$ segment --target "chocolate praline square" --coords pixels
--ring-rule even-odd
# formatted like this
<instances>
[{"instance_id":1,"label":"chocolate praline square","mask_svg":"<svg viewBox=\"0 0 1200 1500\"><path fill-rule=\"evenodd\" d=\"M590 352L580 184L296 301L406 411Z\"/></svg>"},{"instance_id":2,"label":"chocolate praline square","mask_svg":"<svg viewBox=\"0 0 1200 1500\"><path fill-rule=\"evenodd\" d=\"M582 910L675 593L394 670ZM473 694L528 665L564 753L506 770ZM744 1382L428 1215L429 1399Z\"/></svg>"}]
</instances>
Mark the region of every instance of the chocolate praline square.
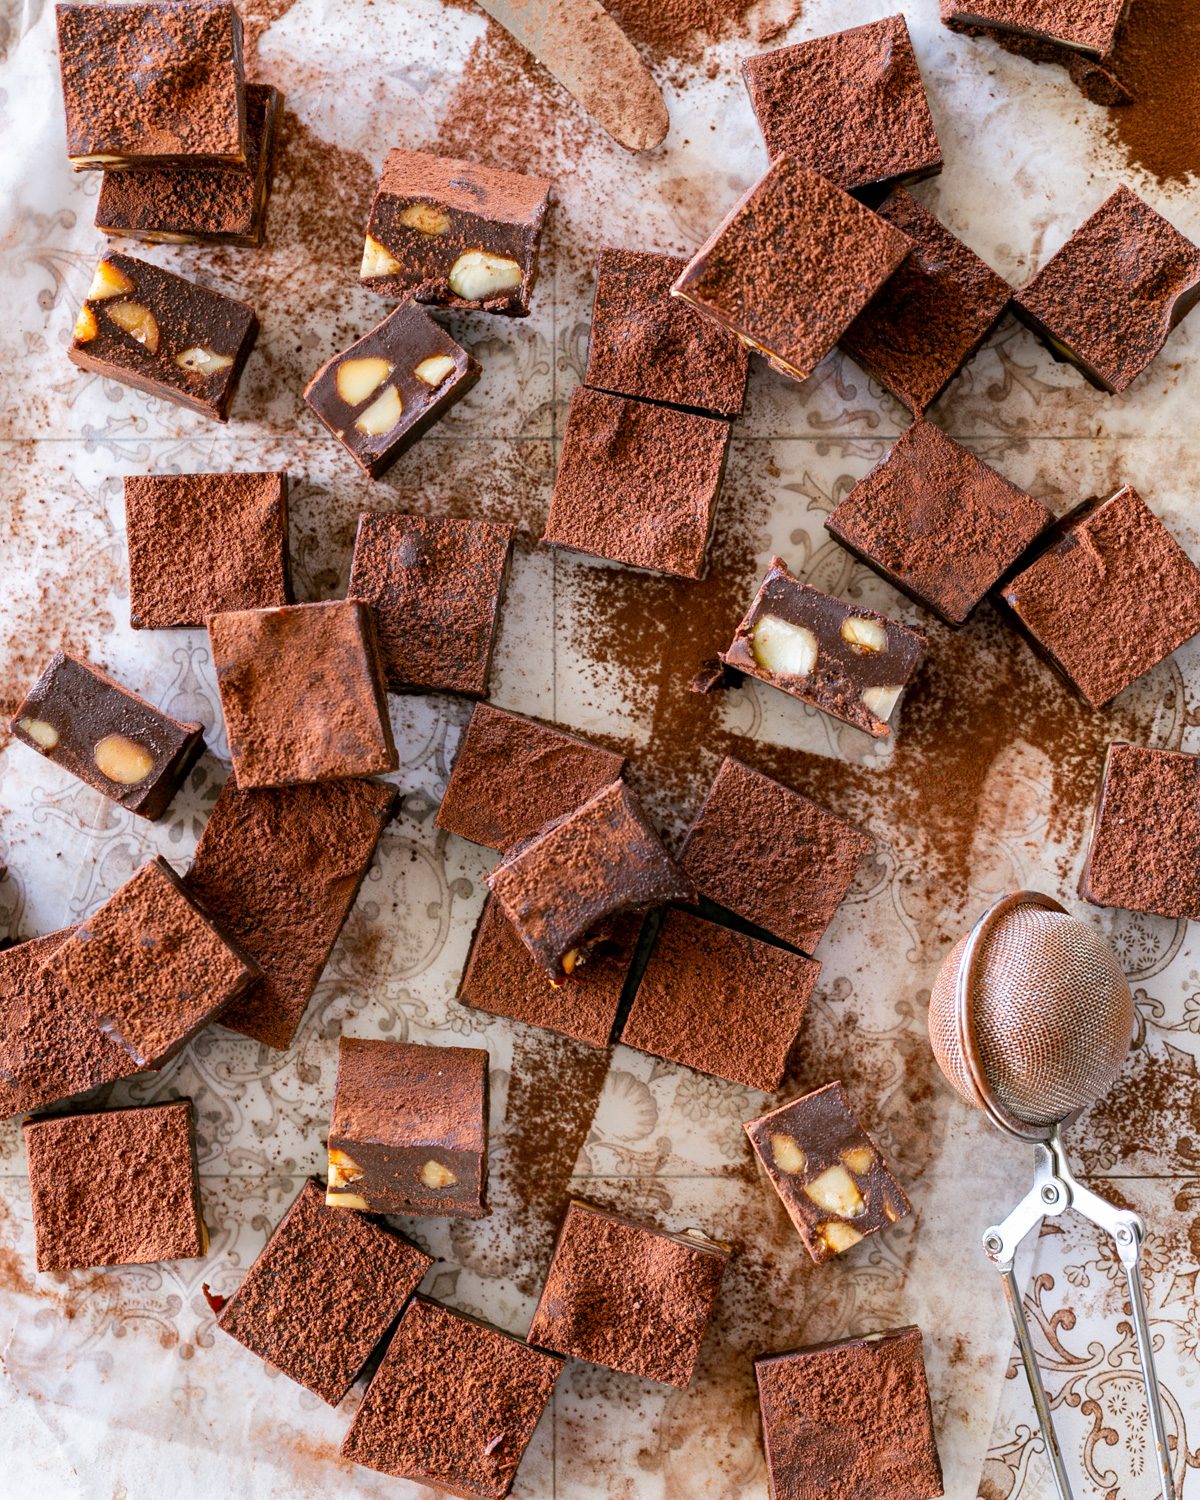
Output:
<instances>
[{"instance_id":1,"label":"chocolate praline square","mask_svg":"<svg viewBox=\"0 0 1200 1500\"><path fill-rule=\"evenodd\" d=\"M1121 20L1127 8L1128 0L941 0L941 19L953 29L982 30L1045 41L1102 58L1112 52Z\"/></svg>"}]
</instances>

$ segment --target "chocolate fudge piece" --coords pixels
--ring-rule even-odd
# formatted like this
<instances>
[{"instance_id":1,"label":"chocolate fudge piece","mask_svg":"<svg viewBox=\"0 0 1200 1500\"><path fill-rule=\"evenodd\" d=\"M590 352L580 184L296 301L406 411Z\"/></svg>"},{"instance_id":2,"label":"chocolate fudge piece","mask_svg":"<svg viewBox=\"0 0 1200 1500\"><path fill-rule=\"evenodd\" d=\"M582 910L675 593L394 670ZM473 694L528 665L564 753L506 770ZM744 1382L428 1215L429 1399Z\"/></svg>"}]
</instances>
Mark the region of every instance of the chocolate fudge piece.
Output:
<instances>
[{"instance_id":1,"label":"chocolate fudge piece","mask_svg":"<svg viewBox=\"0 0 1200 1500\"><path fill-rule=\"evenodd\" d=\"M74 327L68 358L78 367L226 422L240 375L257 336L258 320L247 305L130 256L113 252L100 261ZM187 0L167 0L168 5L180 5Z\"/></svg>"},{"instance_id":2,"label":"chocolate fudge piece","mask_svg":"<svg viewBox=\"0 0 1200 1500\"><path fill-rule=\"evenodd\" d=\"M558 983L548 983L546 973L533 958L497 902L489 897L477 925L456 998L464 1005L556 1032L596 1047L608 1046L643 922L640 916L620 917L573 972Z\"/></svg>"},{"instance_id":3,"label":"chocolate fudge piece","mask_svg":"<svg viewBox=\"0 0 1200 1500\"><path fill-rule=\"evenodd\" d=\"M1069 361L1097 388L1117 395L1129 387L1163 349L1169 334L1200 298L1200 249L1127 187L1120 186L1013 299L1014 313L1038 335L1057 359Z\"/></svg>"},{"instance_id":4,"label":"chocolate fudge piece","mask_svg":"<svg viewBox=\"0 0 1200 1500\"><path fill-rule=\"evenodd\" d=\"M608 248L602 250L598 265L585 383L593 389L699 410L717 416L733 418L742 412L748 369L748 352L734 336L670 296L671 287L687 263L673 255Z\"/></svg>"},{"instance_id":5,"label":"chocolate fudge piece","mask_svg":"<svg viewBox=\"0 0 1200 1500\"><path fill-rule=\"evenodd\" d=\"M671 292L730 330L784 374L801 381L808 376L909 253L913 245L906 235L792 156L782 156L774 162L764 177L736 204L676 281Z\"/></svg>"},{"instance_id":6,"label":"chocolate fudge piece","mask_svg":"<svg viewBox=\"0 0 1200 1500\"><path fill-rule=\"evenodd\" d=\"M554 981L570 975L620 914L644 911L671 901L693 899L693 886L669 855L624 781L616 781L571 813L548 823L536 836L510 851L488 878L489 887L535 960Z\"/></svg>"},{"instance_id":7,"label":"chocolate fudge piece","mask_svg":"<svg viewBox=\"0 0 1200 1500\"><path fill-rule=\"evenodd\" d=\"M360 467L372 480L381 476L424 432L466 394L479 377L481 366L414 302L406 301L349 348L325 362L304 388L304 400Z\"/></svg>"},{"instance_id":8,"label":"chocolate fudge piece","mask_svg":"<svg viewBox=\"0 0 1200 1500\"><path fill-rule=\"evenodd\" d=\"M398 149L388 153L369 216L360 273L364 285L389 297L413 296L419 302L526 317L537 272L538 252L550 187L548 180L430 153Z\"/></svg>"},{"instance_id":9,"label":"chocolate fudge piece","mask_svg":"<svg viewBox=\"0 0 1200 1500\"><path fill-rule=\"evenodd\" d=\"M914 244L910 255L843 334L839 345L875 380L918 416L937 399L962 367L975 354L1003 316L1012 295L1010 286L908 193L898 189L875 211L905 234Z\"/></svg>"},{"instance_id":10,"label":"chocolate fudge piece","mask_svg":"<svg viewBox=\"0 0 1200 1500\"><path fill-rule=\"evenodd\" d=\"M1081 896L1099 907L1117 907L1179 919L1200 920L1200 756L1116 742L1109 746L1093 819L1089 851L1079 886Z\"/></svg>"},{"instance_id":11,"label":"chocolate fudge piece","mask_svg":"<svg viewBox=\"0 0 1200 1500\"><path fill-rule=\"evenodd\" d=\"M245 89L246 117L246 165L242 167L191 167L147 168L135 171L105 171L95 215L95 226L109 236L129 236L146 242L226 244L259 248L263 242L275 136L282 97L276 88L251 83Z\"/></svg>"},{"instance_id":12,"label":"chocolate fudge piece","mask_svg":"<svg viewBox=\"0 0 1200 1500\"><path fill-rule=\"evenodd\" d=\"M341 1454L357 1464L470 1500L501 1500L510 1493L517 1469L561 1372L563 1361L481 1322L417 1296L406 1310L342 1445Z\"/></svg>"},{"instance_id":13,"label":"chocolate fudge piece","mask_svg":"<svg viewBox=\"0 0 1200 1500\"><path fill-rule=\"evenodd\" d=\"M840 543L890 583L953 627L961 626L989 591L995 588L1053 521L1044 504L1023 492L928 421L918 420L905 432L884 460L852 489L827 518L825 528Z\"/></svg>"},{"instance_id":14,"label":"chocolate fudge piece","mask_svg":"<svg viewBox=\"0 0 1200 1500\"><path fill-rule=\"evenodd\" d=\"M667 912L620 1038L623 1044L703 1072L769 1092L780 1088L791 1047L800 1028L821 965L811 959L683 911Z\"/></svg>"},{"instance_id":15,"label":"chocolate fudge piece","mask_svg":"<svg viewBox=\"0 0 1200 1500\"><path fill-rule=\"evenodd\" d=\"M542 542L639 567L692 579L702 578L730 441L729 421L579 387L572 394L552 500Z\"/></svg>"},{"instance_id":16,"label":"chocolate fudge piece","mask_svg":"<svg viewBox=\"0 0 1200 1500\"><path fill-rule=\"evenodd\" d=\"M743 78L771 160L788 153L845 190L914 182L941 172L942 155L904 15L895 14L874 22L750 57L742 63Z\"/></svg>"},{"instance_id":17,"label":"chocolate fudge piece","mask_svg":"<svg viewBox=\"0 0 1200 1500\"><path fill-rule=\"evenodd\" d=\"M487 1215L488 1057L486 1050L341 1037L338 1073L329 1131L326 1205L343 1209L424 1217L479 1218Z\"/></svg>"},{"instance_id":18,"label":"chocolate fudge piece","mask_svg":"<svg viewBox=\"0 0 1200 1500\"><path fill-rule=\"evenodd\" d=\"M487 693L514 528L491 522L364 511L359 517L347 594L371 606L387 687L396 692L419 690L458 692L477 697Z\"/></svg>"},{"instance_id":19,"label":"chocolate fudge piece","mask_svg":"<svg viewBox=\"0 0 1200 1500\"><path fill-rule=\"evenodd\" d=\"M263 975L221 1013L220 1024L282 1051L290 1046L338 935L355 900L383 830L395 813L400 798L393 787L368 780L345 780L278 789L240 791L232 777L225 783L204 828L184 885L260 967Z\"/></svg>"},{"instance_id":20,"label":"chocolate fudge piece","mask_svg":"<svg viewBox=\"0 0 1200 1500\"><path fill-rule=\"evenodd\" d=\"M783 1104L743 1126L761 1164L813 1260L820 1263L856 1245L867 1236L900 1221L912 1210L907 1197L871 1137L867 1134L851 1108L841 1082L836 1082Z\"/></svg>"},{"instance_id":21,"label":"chocolate fudge piece","mask_svg":"<svg viewBox=\"0 0 1200 1500\"><path fill-rule=\"evenodd\" d=\"M759 1394L771 1500L933 1500L943 1494L942 1470L935 1440L920 1329L909 1327L757 1358L753 1363Z\"/></svg>"},{"instance_id":22,"label":"chocolate fudge piece","mask_svg":"<svg viewBox=\"0 0 1200 1500\"><path fill-rule=\"evenodd\" d=\"M244 164L247 157L241 21L233 5L222 0L139 0L135 3L114 3L60 3L56 7L59 58L69 158L76 168Z\"/></svg>"},{"instance_id":23,"label":"chocolate fudge piece","mask_svg":"<svg viewBox=\"0 0 1200 1500\"><path fill-rule=\"evenodd\" d=\"M99 792L134 813L152 820L162 815L205 747L201 724L175 720L126 689L98 669L74 657L58 651L26 697L9 726L14 736Z\"/></svg>"},{"instance_id":24,"label":"chocolate fudge piece","mask_svg":"<svg viewBox=\"0 0 1200 1500\"><path fill-rule=\"evenodd\" d=\"M1119 25L1127 5L1127 0L941 0L941 17L944 24L955 30L989 31L1049 42L1100 58L1111 54Z\"/></svg>"},{"instance_id":25,"label":"chocolate fudge piece","mask_svg":"<svg viewBox=\"0 0 1200 1500\"><path fill-rule=\"evenodd\" d=\"M377 643L370 611L356 600L346 600L216 614L207 622L235 778L240 789L280 786L367 776L396 769L398 760L390 725Z\"/></svg>"},{"instance_id":26,"label":"chocolate fudge piece","mask_svg":"<svg viewBox=\"0 0 1200 1500\"><path fill-rule=\"evenodd\" d=\"M880 739L890 735L889 720L924 655L926 640L921 634L875 611L826 595L791 575L781 559L775 556L728 650L719 658L727 667L758 679Z\"/></svg>"},{"instance_id":27,"label":"chocolate fudge piece","mask_svg":"<svg viewBox=\"0 0 1200 1500\"><path fill-rule=\"evenodd\" d=\"M219 1315L218 1327L291 1379L333 1406L337 1406L431 1265L432 1258L402 1236L366 1217L325 1208L322 1186L309 1179Z\"/></svg>"},{"instance_id":28,"label":"chocolate fudge piece","mask_svg":"<svg viewBox=\"0 0 1200 1500\"><path fill-rule=\"evenodd\" d=\"M191 1101L182 1098L165 1104L29 1119L23 1124L39 1272L98 1266L145 1263L199 1257L208 1253L208 1238L201 1214Z\"/></svg>"},{"instance_id":29,"label":"chocolate fudge piece","mask_svg":"<svg viewBox=\"0 0 1200 1500\"><path fill-rule=\"evenodd\" d=\"M680 854L680 866L705 897L779 939L811 954L849 889L861 861L873 844L871 838L790 788L727 756L723 761L702 806L688 832Z\"/></svg>"},{"instance_id":30,"label":"chocolate fudge piece","mask_svg":"<svg viewBox=\"0 0 1200 1500\"><path fill-rule=\"evenodd\" d=\"M528 1341L567 1356L682 1388L689 1386L729 1257L729 1249L695 1234L673 1235L578 1202L571 1202L561 1228L548 1273L529 1331Z\"/></svg>"},{"instance_id":31,"label":"chocolate fudge piece","mask_svg":"<svg viewBox=\"0 0 1200 1500\"><path fill-rule=\"evenodd\" d=\"M1109 497L1087 500L1054 526L1040 555L1002 590L1001 596L1033 644L1094 708L1102 708L1127 686L1200 631L1200 572L1134 489L1126 485Z\"/></svg>"},{"instance_id":32,"label":"chocolate fudge piece","mask_svg":"<svg viewBox=\"0 0 1200 1500\"><path fill-rule=\"evenodd\" d=\"M533 719L482 703L475 706L455 759L452 772L436 818L436 825L471 841L502 852L537 833L546 823L575 809L623 774L625 757Z\"/></svg>"},{"instance_id":33,"label":"chocolate fudge piece","mask_svg":"<svg viewBox=\"0 0 1200 1500\"><path fill-rule=\"evenodd\" d=\"M287 528L287 474L253 473L134 475L123 479L130 581L130 623L135 629L203 625L208 614L283 605L291 600Z\"/></svg>"}]
</instances>

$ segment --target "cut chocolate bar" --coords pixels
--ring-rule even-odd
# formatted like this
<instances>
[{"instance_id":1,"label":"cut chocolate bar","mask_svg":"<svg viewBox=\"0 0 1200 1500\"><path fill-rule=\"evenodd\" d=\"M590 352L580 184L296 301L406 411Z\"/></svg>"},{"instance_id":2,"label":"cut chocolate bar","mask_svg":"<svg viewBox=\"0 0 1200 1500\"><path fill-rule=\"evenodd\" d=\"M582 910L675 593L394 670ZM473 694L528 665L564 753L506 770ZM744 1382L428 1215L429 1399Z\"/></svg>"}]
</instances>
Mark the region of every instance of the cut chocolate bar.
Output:
<instances>
[{"instance_id":1,"label":"cut chocolate bar","mask_svg":"<svg viewBox=\"0 0 1200 1500\"><path fill-rule=\"evenodd\" d=\"M1128 0L941 0L941 18L946 25L956 30L987 31L1047 42L1099 58L1105 57L1112 52L1120 22L1127 8Z\"/></svg>"}]
</instances>

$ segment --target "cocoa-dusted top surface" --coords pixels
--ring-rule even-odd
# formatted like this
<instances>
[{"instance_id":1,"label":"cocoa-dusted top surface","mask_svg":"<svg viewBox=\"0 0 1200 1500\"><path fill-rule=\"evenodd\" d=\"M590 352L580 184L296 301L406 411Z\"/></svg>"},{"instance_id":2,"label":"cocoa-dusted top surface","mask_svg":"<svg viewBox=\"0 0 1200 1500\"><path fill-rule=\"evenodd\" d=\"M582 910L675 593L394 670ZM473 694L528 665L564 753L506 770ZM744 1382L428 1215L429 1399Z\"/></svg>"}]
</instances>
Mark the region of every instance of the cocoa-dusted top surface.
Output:
<instances>
[{"instance_id":1,"label":"cocoa-dusted top surface","mask_svg":"<svg viewBox=\"0 0 1200 1500\"><path fill-rule=\"evenodd\" d=\"M899 588L952 625L960 625L1051 522L1050 511L927 421L920 419L907 430L884 460L852 489L826 520L826 528L834 537Z\"/></svg>"},{"instance_id":2,"label":"cocoa-dusted top surface","mask_svg":"<svg viewBox=\"0 0 1200 1500\"><path fill-rule=\"evenodd\" d=\"M475 707L458 750L436 820L436 825L471 841L502 852L537 833L545 823L572 811L622 775L625 758L554 727L482 702Z\"/></svg>"},{"instance_id":3,"label":"cocoa-dusted top surface","mask_svg":"<svg viewBox=\"0 0 1200 1500\"><path fill-rule=\"evenodd\" d=\"M735 337L670 295L671 286L685 268L685 260L668 254L605 248L599 257L585 380L589 387L703 411L719 416L735 417L742 412L748 369L748 351Z\"/></svg>"},{"instance_id":4,"label":"cocoa-dusted top surface","mask_svg":"<svg viewBox=\"0 0 1200 1500\"><path fill-rule=\"evenodd\" d=\"M1022 33L1031 37L1047 39L1100 56L1110 53L1128 0L941 0L942 19Z\"/></svg>"},{"instance_id":5,"label":"cocoa-dusted top surface","mask_svg":"<svg viewBox=\"0 0 1200 1500\"><path fill-rule=\"evenodd\" d=\"M575 1201L568 1208L529 1333L529 1341L568 1356L682 1388L689 1386L729 1257L728 1250L711 1242L668 1234Z\"/></svg>"},{"instance_id":6,"label":"cocoa-dusted top surface","mask_svg":"<svg viewBox=\"0 0 1200 1500\"><path fill-rule=\"evenodd\" d=\"M1006 282L902 188L891 194L876 212L910 238L914 250L841 337L840 346L874 378L917 415L934 402L992 331L1008 306L1012 291Z\"/></svg>"},{"instance_id":7,"label":"cocoa-dusted top surface","mask_svg":"<svg viewBox=\"0 0 1200 1500\"><path fill-rule=\"evenodd\" d=\"M27 1120L24 1129L39 1271L122 1264L137 1264L202 1256L207 1251L207 1238L201 1218L190 1101L183 1099L159 1105Z\"/></svg>"},{"instance_id":8,"label":"cocoa-dusted top surface","mask_svg":"<svg viewBox=\"0 0 1200 1500\"><path fill-rule=\"evenodd\" d=\"M487 1050L349 1038L340 1039L338 1077L330 1125L330 1135L366 1142L415 1144L426 1142L451 1150L481 1152L486 1148Z\"/></svg>"},{"instance_id":9,"label":"cocoa-dusted top surface","mask_svg":"<svg viewBox=\"0 0 1200 1500\"><path fill-rule=\"evenodd\" d=\"M1161 351L1171 330L1200 298L1200 249L1137 195L1122 184L1014 298L1014 310L1054 345L1060 345L1094 384L1115 394L1124 391Z\"/></svg>"},{"instance_id":10,"label":"cocoa-dusted top surface","mask_svg":"<svg viewBox=\"0 0 1200 1500\"><path fill-rule=\"evenodd\" d=\"M551 183L545 178L503 170L460 159L426 152L396 148L387 154L379 184L379 192L409 198L427 197L454 210L502 222L540 227L545 212Z\"/></svg>"},{"instance_id":11,"label":"cocoa-dusted top surface","mask_svg":"<svg viewBox=\"0 0 1200 1500\"><path fill-rule=\"evenodd\" d=\"M367 1467L473 1500L501 1500L508 1495L523 1455L562 1370L563 1361L478 1321L419 1296L407 1308L341 1447L342 1456Z\"/></svg>"},{"instance_id":12,"label":"cocoa-dusted top surface","mask_svg":"<svg viewBox=\"0 0 1200 1500\"><path fill-rule=\"evenodd\" d=\"M343 780L285 789L239 790L232 776L226 782L205 825L184 885L261 968L262 975L221 1013L220 1024L280 1050L289 1046L368 868L383 830L395 813L399 798L393 787L368 780Z\"/></svg>"},{"instance_id":13,"label":"cocoa-dusted top surface","mask_svg":"<svg viewBox=\"0 0 1200 1500\"><path fill-rule=\"evenodd\" d=\"M541 541L636 566L694 579L702 578L730 437L729 421L580 387L573 392L549 514Z\"/></svg>"},{"instance_id":14,"label":"cocoa-dusted top surface","mask_svg":"<svg viewBox=\"0 0 1200 1500\"><path fill-rule=\"evenodd\" d=\"M308 1388L330 1405L337 1405L432 1263L431 1258L403 1237L364 1215L325 1206L323 1187L309 1179L217 1319L220 1328L291 1379Z\"/></svg>"},{"instance_id":15,"label":"cocoa-dusted top surface","mask_svg":"<svg viewBox=\"0 0 1200 1500\"><path fill-rule=\"evenodd\" d=\"M1002 597L1033 640L1096 709L1104 706L1127 686L1200 630L1200 572L1134 488L1125 486L1107 499L1086 502L1056 526L1044 551L1003 589Z\"/></svg>"},{"instance_id":16,"label":"cocoa-dusted top surface","mask_svg":"<svg viewBox=\"0 0 1200 1500\"><path fill-rule=\"evenodd\" d=\"M904 15L895 14L874 22L751 57L742 62L742 74L771 159L789 153L845 190L887 182L912 181L941 172L942 154Z\"/></svg>"},{"instance_id":17,"label":"cocoa-dusted top surface","mask_svg":"<svg viewBox=\"0 0 1200 1500\"><path fill-rule=\"evenodd\" d=\"M756 1359L754 1367L759 1391L764 1441L773 1500L930 1500L943 1494L941 1465L934 1436L920 1329L912 1327Z\"/></svg>"}]
</instances>

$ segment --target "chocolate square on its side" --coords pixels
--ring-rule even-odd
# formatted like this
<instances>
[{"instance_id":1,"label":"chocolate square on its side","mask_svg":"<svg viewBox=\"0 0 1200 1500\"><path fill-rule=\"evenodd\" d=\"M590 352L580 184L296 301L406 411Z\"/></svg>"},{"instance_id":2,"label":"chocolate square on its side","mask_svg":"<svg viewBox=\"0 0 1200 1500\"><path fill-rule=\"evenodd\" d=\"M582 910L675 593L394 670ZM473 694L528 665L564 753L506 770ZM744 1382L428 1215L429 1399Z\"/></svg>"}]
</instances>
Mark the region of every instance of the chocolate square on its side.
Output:
<instances>
[{"instance_id":1,"label":"chocolate square on its side","mask_svg":"<svg viewBox=\"0 0 1200 1500\"><path fill-rule=\"evenodd\" d=\"M328 1137L328 1183L325 1203L332 1208L421 1217L478 1218L486 1216L489 1075L487 1050L341 1037L338 1073Z\"/></svg>"},{"instance_id":2,"label":"chocolate square on its side","mask_svg":"<svg viewBox=\"0 0 1200 1500\"><path fill-rule=\"evenodd\" d=\"M549 199L550 183L544 179L425 152L396 149L388 154L369 215L360 274L363 284L389 297L413 296L419 302L526 317L536 276L541 233Z\"/></svg>"},{"instance_id":3,"label":"chocolate square on its side","mask_svg":"<svg viewBox=\"0 0 1200 1500\"><path fill-rule=\"evenodd\" d=\"M359 517L347 594L371 606L387 687L396 693L418 690L454 692L480 697L487 693L514 528L490 522L364 511Z\"/></svg>"},{"instance_id":4,"label":"chocolate square on its side","mask_svg":"<svg viewBox=\"0 0 1200 1500\"><path fill-rule=\"evenodd\" d=\"M1043 42L1098 58L1104 58L1111 54L1128 0L941 0L941 19L951 30L994 31L1001 40L1006 36Z\"/></svg>"},{"instance_id":5,"label":"chocolate square on its side","mask_svg":"<svg viewBox=\"0 0 1200 1500\"><path fill-rule=\"evenodd\" d=\"M906 235L795 158L783 155L773 163L764 177L738 202L678 278L671 292L729 329L786 376L804 381L909 253L913 245Z\"/></svg>"},{"instance_id":6,"label":"chocolate square on its side","mask_svg":"<svg viewBox=\"0 0 1200 1500\"><path fill-rule=\"evenodd\" d=\"M208 1238L201 1214L191 1101L183 1098L166 1104L29 1119L23 1124L39 1271L59 1271L96 1266L145 1263L199 1257L207 1254Z\"/></svg>"},{"instance_id":7,"label":"chocolate square on its side","mask_svg":"<svg viewBox=\"0 0 1200 1500\"><path fill-rule=\"evenodd\" d=\"M391 729L374 626L368 608L354 599L211 615L208 628L235 778L240 789L281 786L367 776L396 769L398 760Z\"/></svg>"},{"instance_id":8,"label":"chocolate square on its side","mask_svg":"<svg viewBox=\"0 0 1200 1500\"><path fill-rule=\"evenodd\" d=\"M1003 588L1001 597L1036 647L1095 709L1104 707L1125 688L1200 631L1200 572L1134 489L1126 485L1111 496L1086 501L1056 524L1038 557Z\"/></svg>"},{"instance_id":9,"label":"chocolate square on its side","mask_svg":"<svg viewBox=\"0 0 1200 1500\"><path fill-rule=\"evenodd\" d=\"M953 627L962 626L987 593L998 585L1053 520L1046 507L1007 480L928 421L919 420L906 431L883 461L854 487L826 519L826 529L840 543L898 589Z\"/></svg>"},{"instance_id":10,"label":"chocolate square on its side","mask_svg":"<svg viewBox=\"0 0 1200 1500\"><path fill-rule=\"evenodd\" d=\"M369 780L332 781L296 787L242 791L228 778L205 825L184 885L262 969L262 976L222 1012L219 1024L281 1051L289 1047L370 864L381 834L397 808L399 796L394 787Z\"/></svg>"},{"instance_id":11,"label":"chocolate square on its side","mask_svg":"<svg viewBox=\"0 0 1200 1500\"><path fill-rule=\"evenodd\" d=\"M502 852L538 832L546 823L575 809L622 775L626 759L555 727L481 702L475 707L455 759L449 781L437 814L436 825L471 841Z\"/></svg>"},{"instance_id":12,"label":"chocolate square on its side","mask_svg":"<svg viewBox=\"0 0 1200 1500\"><path fill-rule=\"evenodd\" d=\"M501 1500L509 1494L522 1458L554 1388L564 1362L480 1321L417 1296L405 1312L342 1445L341 1456L366 1467L470 1500Z\"/></svg>"},{"instance_id":13,"label":"chocolate square on its side","mask_svg":"<svg viewBox=\"0 0 1200 1500\"><path fill-rule=\"evenodd\" d=\"M874 844L870 837L790 788L726 756L684 841L679 863L702 895L779 939L811 954L851 885L861 861Z\"/></svg>"},{"instance_id":14,"label":"chocolate square on its side","mask_svg":"<svg viewBox=\"0 0 1200 1500\"><path fill-rule=\"evenodd\" d=\"M703 577L729 445L730 421L580 387L572 395L543 543L693 580Z\"/></svg>"},{"instance_id":15,"label":"chocolate square on its side","mask_svg":"<svg viewBox=\"0 0 1200 1500\"><path fill-rule=\"evenodd\" d=\"M936 400L997 325L1012 297L1010 286L908 193L899 189L876 212L911 238L913 252L842 335L840 346L872 377L918 415Z\"/></svg>"},{"instance_id":16,"label":"chocolate square on its side","mask_svg":"<svg viewBox=\"0 0 1200 1500\"><path fill-rule=\"evenodd\" d=\"M814 960L682 911L667 912L621 1036L623 1044L766 1093L778 1089L821 966Z\"/></svg>"},{"instance_id":17,"label":"chocolate square on its side","mask_svg":"<svg viewBox=\"0 0 1200 1500\"><path fill-rule=\"evenodd\" d=\"M1116 395L1129 387L1162 350L1171 331L1200 299L1200 249L1131 190L1121 185L1014 298L1014 311L1044 342L1056 359L1073 363L1091 384Z\"/></svg>"},{"instance_id":18,"label":"chocolate square on its side","mask_svg":"<svg viewBox=\"0 0 1200 1500\"><path fill-rule=\"evenodd\" d=\"M96 667L58 651L26 697L9 726L15 737L105 796L138 815L152 820L161 817L204 749L203 725L171 718L126 689Z\"/></svg>"},{"instance_id":19,"label":"chocolate square on its side","mask_svg":"<svg viewBox=\"0 0 1200 1500\"><path fill-rule=\"evenodd\" d=\"M246 1348L333 1407L339 1403L432 1264L431 1257L401 1235L364 1216L325 1208L321 1185L309 1179L218 1316L218 1326Z\"/></svg>"},{"instance_id":20,"label":"chocolate square on its side","mask_svg":"<svg viewBox=\"0 0 1200 1500\"><path fill-rule=\"evenodd\" d=\"M834 1082L802 1097L788 1101L743 1126L765 1172L814 1262L821 1263L859 1243L863 1238L897 1223L911 1212L909 1201L873 1139L865 1132L849 1104L841 1082Z\"/></svg>"},{"instance_id":21,"label":"chocolate square on its side","mask_svg":"<svg viewBox=\"0 0 1200 1500\"><path fill-rule=\"evenodd\" d=\"M729 1249L694 1234L674 1235L574 1201L567 1211L528 1336L530 1342L567 1356L685 1389L690 1383L730 1254Z\"/></svg>"},{"instance_id":22,"label":"chocolate square on its side","mask_svg":"<svg viewBox=\"0 0 1200 1500\"><path fill-rule=\"evenodd\" d=\"M130 620L133 628L199 627L212 613L285 605L291 598L287 529L287 474L274 473L168 474L126 476L124 485L130 584Z\"/></svg>"},{"instance_id":23,"label":"chocolate square on its side","mask_svg":"<svg viewBox=\"0 0 1200 1500\"><path fill-rule=\"evenodd\" d=\"M748 352L733 335L670 296L671 286L685 268L685 260L668 254L605 248L598 264L585 384L592 388L733 418L742 412L748 371Z\"/></svg>"},{"instance_id":24,"label":"chocolate square on its side","mask_svg":"<svg viewBox=\"0 0 1200 1500\"><path fill-rule=\"evenodd\" d=\"M933 1500L943 1494L943 1477L934 1434L920 1329L909 1327L788 1352L761 1356L755 1362L771 1500Z\"/></svg>"},{"instance_id":25,"label":"chocolate square on its side","mask_svg":"<svg viewBox=\"0 0 1200 1500\"><path fill-rule=\"evenodd\" d=\"M742 63L742 75L771 160L788 153L845 190L914 182L941 172L942 154L905 18L897 13L877 21L750 57Z\"/></svg>"}]
</instances>

